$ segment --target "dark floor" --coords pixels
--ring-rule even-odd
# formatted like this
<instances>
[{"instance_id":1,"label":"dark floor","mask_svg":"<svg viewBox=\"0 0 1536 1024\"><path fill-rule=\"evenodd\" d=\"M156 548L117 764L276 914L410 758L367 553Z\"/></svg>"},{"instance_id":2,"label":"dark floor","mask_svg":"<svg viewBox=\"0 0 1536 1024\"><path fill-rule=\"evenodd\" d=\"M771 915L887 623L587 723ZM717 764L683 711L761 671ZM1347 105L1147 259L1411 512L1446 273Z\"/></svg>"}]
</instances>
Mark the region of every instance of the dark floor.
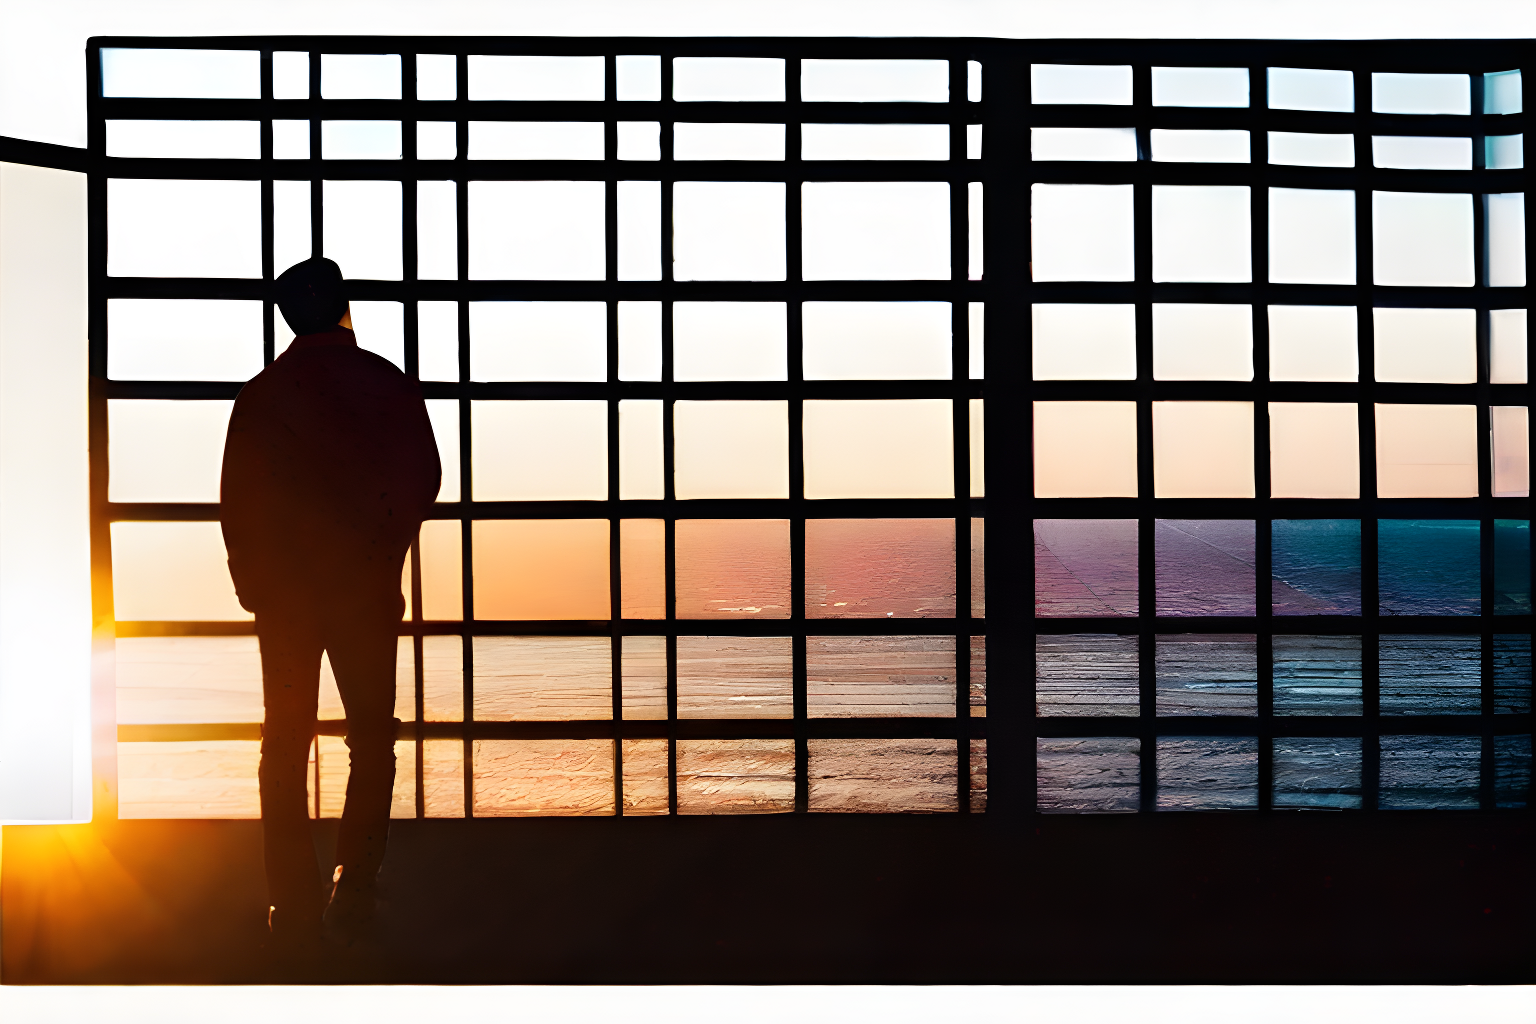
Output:
<instances>
[{"instance_id":1,"label":"dark floor","mask_svg":"<svg viewBox=\"0 0 1536 1024\"><path fill-rule=\"evenodd\" d=\"M309 967L279 968L265 958L259 823L252 821L139 821L112 825L5 827L0 878L0 983L204 983L296 980L398 982L932 982L1260 981L1536 982L1532 822L1528 815L1433 814L1048 817L1012 829L985 817L780 817L649 819L519 819L395 822L384 876L390 899L380 939ZM334 843L334 822L317 826L317 846Z\"/></svg>"}]
</instances>

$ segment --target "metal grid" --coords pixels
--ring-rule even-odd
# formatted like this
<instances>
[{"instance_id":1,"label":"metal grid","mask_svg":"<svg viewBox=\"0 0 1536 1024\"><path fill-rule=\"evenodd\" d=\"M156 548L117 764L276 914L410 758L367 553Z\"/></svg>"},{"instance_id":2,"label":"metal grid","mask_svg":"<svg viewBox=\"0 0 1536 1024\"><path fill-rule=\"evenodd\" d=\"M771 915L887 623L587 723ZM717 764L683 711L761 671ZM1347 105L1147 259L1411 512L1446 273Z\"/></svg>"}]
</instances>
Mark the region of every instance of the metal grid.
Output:
<instances>
[{"instance_id":1,"label":"metal grid","mask_svg":"<svg viewBox=\"0 0 1536 1024\"><path fill-rule=\"evenodd\" d=\"M462 501L436 513L463 522L465 635L465 725L427 723L414 736L480 738L614 738L616 806L622 808L620 739L776 737L796 740L796 810L807 810L807 741L824 737L930 737L957 741L959 809L969 807L969 738L989 740L990 809L1017 814L1034 810L1036 737L1129 735L1142 739L1142 808L1156 806L1156 736L1221 735L1259 738L1259 809L1269 808L1271 737L1292 735L1364 736L1364 807L1375 808L1377 737L1390 733L1476 734L1483 738L1482 806L1492 806L1492 736L1530 732L1529 715L1492 715L1492 682L1485 666L1481 715L1383 719L1376 711L1375 639L1384 632L1448 633L1530 633L1531 616L1492 616L1491 527L1493 518L1529 518L1529 499L1491 498L1489 452L1480 442L1480 499L1375 499L1374 402L1477 404L1480 440L1487 437L1489 404L1529 404L1529 386L1488 384L1488 309L1529 306L1529 288L1389 288L1372 285L1369 191L1526 192L1527 170L1443 172L1374 169L1370 152L1372 134L1471 135L1522 133L1530 115L1481 115L1481 73L1521 68L1527 43L1031 42L984 40L295 39L94 39L89 50L93 493L97 616L110 618L110 520L217 519L216 506L110 505L105 501L106 398L232 398L239 385L106 381L105 300L110 297L263 298L266 308L266 359L272 359L272 179L312 178L317 252L322 177L458 180L458 282L415 281L415 196L404 190L404 281L352 283L353 298L405 299L407 373L416 371L415 299L458 300L460 383L423 385L426 396L460 401ZM942 629L956 638L954 719L809 719L806 708L806 635L934 633L943 620L810 620L805 616L805 519L879 516L948 517L956 523L957 618ZM1152 525L1159 517L1255 520L1258 582L1270 572L1269 523L1293 517L1361 520L1364 616L1289 621L1307 633L1364 636L1364 717L1276 718L1272 713L1269 641L1275 630L1266 600L1253 618L1157 619ZM253 177L252 162L112 160L103 155L107 117L262 119L263 281L106 278L104 185L108 177ZM666 497L657 503L618 500L618 400L701 398L782 398L790 403L790 498L786 501L679 501L672 492L670 416L666 436ZM619 519L665 518L668 613L673 610L676 518L790 518L792 617L771 621L620 621ZM662 232L662 282L617 282L615 181L639 176L662 179L662 224L669 223L673 180L786 180L787 281L773 284L673 283L669 234ZM954 399L955 499L810 501L803 497L798 408L808 397ZM949 282L800 282L799 184L805 180L950 181L952 274ZM519 398L597 398L608 402L609 495L607 502L471 503L469 401ZM608 281L600 282L496 282L468 280L466 181L496 178L605 180ZM592 622L486 622L473 619L471 522L480 518L608 518L612 619ZM671 383L671 317L663 315L663 384L618 382L616 300L755 299L789 303L788 383ZM939 299L954 303L954 376L949 382L801 381L799 301L825 299ZM613 639L613 722L474 723L469 635L606 635ZM608 301L608 380L598 385L468 382L468 300L530 297ZM1034 518L1135 518L1141 526L1138 620L1036 620L1029 523ZM1378 518L1477 519L1483 523L1483 615L1383 620L1377 613L1375 527ZM1074 397L1137 402L1139 499L1034 499L1030 402ZM1136 280L1123 284L1031 282L1029 188L1033 182L1133 184ZM1253 401L1256 499L1153 499L1151 402L1168 399ZM794 719L680 721L676 718L676 636L706 634L794 635ZM1154 184L1244 184L1252 187L1252 284L1153 284L1151 275L1151 189ZM1034 715L1034 637L1044 632L1136 632L1141 640L1139 718L1038 718ZM1267 401L1354 401L1359 411L1361 499L1270 499ZM1194 629L1259 636L1259 714L1255 717L1157 718L1153 656L1157 634ZM1356 282L1353 286L1269 285L1264 189L1273 185L1356 190ZM414 52L458 53L460 99L423 111L415 100L271 100L271 51L311 50L311 97L319 97L319 53L402 53L404 81L413 81ZM263 100L102 99L98 55L101 46L187 46L261 50ZM1031 379L1030 304L1039 301L1135 303L1138 377L1134 382L1036 382ZM1369 311L1388 305L1478 309L1478 385L1374 384ZM1255 373L1251 384L1151 380L1151 305L1156 300L1253 304ZM1270 303L1356 306L1360 319L1359 384L1269 383L1266 307ZM799 60L816 57L906 57L950 60L949 104L801 103ZM469 54L605 54L607 97L600 103L498 103L465 99ZM809 118L833 122L938 122L950 125L949 163L799 161L799 121ZM466 161L468 119L604 119L606 162ZM325 117L447 118L458 121L458 160L419 166L408 128L403 161L319 161L319 121ZM786 57L784 103L686 104L671 101L671 58L679 56ZM783 163L672 163L670 125L677 120L769 121L788 125ZM1371 71L1471 72L1474 91L1470 117L1371 114ZM1131 65L1132 106L1032 106L1030 63ZM1251 106L1229 110L1151 106L1151 66L1248 67ZM982 383L967 379L965 304L987 302L992 467L987 499L970 499L967 399L983 397ZM1028 129L1038 125L1135 127L1142 158L1133 163L1032 163ZM621 720L621 636L668 636L668 721ZM1264 82L1268 66L1352 69L1354 114L1268 110ZM1249 129L1252 162L1224 165L1150 162L1149 131L1157 127ZM1356 158L1353 169L1271 166L1266 160L1266 130L1353 133ZM989 559L991 622L967 618L970 519L991 507L995 521ZM614 96L614 54L661 54L662 101L620 103ZM613 161L616 120L661 121L663 159L642 171ZM986 183L987 280L966 281L966 183ZM311 120L311 162L271 162L271 117ZM970 718L968 637L989 636L988 719ZM223 624L119 624L119 634L231 632ZM967 124L986 125L984 158L963 163ZM966 101L966 61L982 63L986 86L980 103ZM419 722L422 623L414 600ZM1482 219L1478 219L1478 281L1483 279Z\"/></svg>"}]
</instances>

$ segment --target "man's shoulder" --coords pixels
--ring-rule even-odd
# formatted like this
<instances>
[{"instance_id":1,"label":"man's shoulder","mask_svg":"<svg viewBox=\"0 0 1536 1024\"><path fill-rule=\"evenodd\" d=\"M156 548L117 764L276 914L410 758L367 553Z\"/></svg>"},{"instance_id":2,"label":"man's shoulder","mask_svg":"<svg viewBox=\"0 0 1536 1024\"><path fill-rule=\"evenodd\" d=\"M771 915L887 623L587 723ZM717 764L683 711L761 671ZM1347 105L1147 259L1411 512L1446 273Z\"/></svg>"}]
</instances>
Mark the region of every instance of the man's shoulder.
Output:
<instances>
[{"instance_id":1,"label":"man's shoulder","mask_svg":"<svg viewBox=\"0 0 1536 1024\"><path fill-rule=\"evenodd\" d=\"M355 387L365 390L404 394L419 394L419 385L385 357L359 347L336 345L285 352L248 382L242 390L242 396L249 392L254 396L268 390L285 390L294 386L321 385L329 389Z\"/></svg>"}]
</instances>

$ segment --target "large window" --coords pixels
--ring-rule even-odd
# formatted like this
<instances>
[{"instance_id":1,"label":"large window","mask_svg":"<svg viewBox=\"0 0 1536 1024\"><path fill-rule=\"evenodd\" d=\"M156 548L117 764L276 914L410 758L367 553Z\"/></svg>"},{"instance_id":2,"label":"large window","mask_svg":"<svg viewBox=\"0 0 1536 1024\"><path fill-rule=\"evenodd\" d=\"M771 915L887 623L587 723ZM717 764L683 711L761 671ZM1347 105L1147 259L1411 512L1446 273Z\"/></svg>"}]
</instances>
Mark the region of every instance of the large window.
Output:
<instances>
[{"instance_id":1,"label":"large window","mask_svg":"<svg viewBox=\"0 0 1536 1024\"><path fill-rule=\"evenodd\" d=\"M1430 49L1386 44L1116 44L885 40L288 40L95 40L91 63L94 436L99 584L117 619L120 814L139 817L254 816L261 690L254 632L228 581L216 518L219 457L232 398L290 339L269 298L274 274L315 252L337 259L350 281L359 341L421 380L445 463L444 489L409 561L398 673L398 817L825 812L1080 811L1526 807L1530 772L1531 633L1523 76L1514 49L1488 44L1477 66L1448 65ZM346 769L341 705L327 676L312 776L315 814L339 814Z\"/></svg>"}]
</instances>

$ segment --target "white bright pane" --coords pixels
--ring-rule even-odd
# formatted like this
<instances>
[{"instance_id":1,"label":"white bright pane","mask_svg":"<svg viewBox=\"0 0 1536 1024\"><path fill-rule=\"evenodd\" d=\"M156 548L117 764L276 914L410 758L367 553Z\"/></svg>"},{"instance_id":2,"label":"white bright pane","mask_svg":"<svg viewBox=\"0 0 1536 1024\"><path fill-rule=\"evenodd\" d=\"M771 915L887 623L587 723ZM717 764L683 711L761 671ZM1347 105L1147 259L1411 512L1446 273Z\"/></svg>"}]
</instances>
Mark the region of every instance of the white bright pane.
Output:
<instances>
[{"instance_id":1,"label":"white bright pane","mask_svg":"<svg viewBox=\"0 0 1536 1024\"><path fill-rule=\"evenodd\" d=\"M783 102L785 98L785 61L780 58L699 57L677 57L673 63L673 99L679 101Z\"/></svg>"},{"instance_id":2,"label":"white bright pane","mask_svg":"<svg viewBox=\"0 0 1536 1024\"><path fill-rule=\"evenodd\" d=\"M346 279L400 280L402 276L401 226L402 184L397 181L324 181L323 186L323 254L336 262Z\"/></svg>"},{"instance_id":3,"label":"white bright pane","mask_svg":"<svg viewBox=\"0 0 1536 1024\"><path fill-rule=\"evenodd\" d=\"M952 371L952 305L947 302L806 302L802 305L803 377L808 380L950 379ZM979 310L973 316L972 345L981 331Z\"/></svg>"},{"instance_id":4,"label":"white bright pane","mask_svg":"<svg viewBox=\"0 0 1536 1024\"><path fill-rule=\"evenodd\" d=\"M273 140L273 159L310 159L310 122L306 120L274 120L272 124Z\"/></svg>"},{"instance_id":5,"label":"white bright pane","mask_svg":"<svg viewBox=\"0 0 1536 1024\"><path fill-rule=\"evenodd\" d=\"M1354 306L1269 306L1269 373L1271 381L1358 382L1358 315Z\"/></svg>"},{"instance_id":6,"label":"white bright pane","mask_svg":"<svg viewBox=\"0 0 1536 1024\"><path fill-rule=\"evenodd\" d=\"M1492 496L1497 497L1528 497L1530 472L1529 457L1529 409L1525 406L1494 406L1490 408L1492 433Z\"/></svg>"},{"instance_id":7,"label":"white bright pane","mask_svg":"<svg viewBox=\"0 0 1536 1024\"><path fill-rule=\"evenodd\" d=\"M767 123L679 122L674 125L674 160L717 160L782 161L785 157L785 125Z\"/></svg>"},{"instance_id":8,"label":"white bright pane","mask_svg":"<svg viewBox=\"0 0 1536 1024\"><path fill-rule=\"evenodd\" d=\"M457 71L455 54L417 54L416 59L416 99L424 101L450 101L457 99Z\"/></svg>"},{"instance_id":9,"label":"white bright pane","mask_svg":"<svg viewBox=\"0 0 1536 1024\"><path fill-rule=\"evenodd\" d=\"M1475 383L1477 379L1476 352L1476 311L1471 309L1413 308L1380 308L1373 309L1375 380L1382 382L1425 383Z\"/></svg>"},{"instance_id":10,"label":"white bright pane","mask_svg":"<svg viewBox=\"0 0 1536 1024\"><path fill-rule=\"evenodd\" d=\"M677 401L674 406L674 489L678 499L733 498L765 498L782 499L788 497L788 402L778 401Z\"/></svg>"},{"instance_id":11,"label":"white bright pane","mask_svg":"<svg viewBox=\"0 0 1536 1024\"><path fill-rule=\"evenodd\" d=\"M1153 106L1196 107L1249 107L1248 68L1154 67L1150 68Z\"/></svg>"},{"instance_id":12,"label":"white bright pane","mask_svg":"<svg viewBox=\"0 0 1536 1024\"><path fill-rule=\"evenodd\" d=\"M606 304L602 302L578 302L479 301L469 303L471 381L581 381L598 382L606 380Z\"/></svg>"},{"instance_id":13,"label":"white bright pane","mask_svg":"<svg viewBox=\"0 0 1536 1024\"><path fill-rule=\"evenodd\" d=\"M298 51L275 51L272 58L273 92L274 99L310 99L310 56L308 52Z\"/></svg>"},{"instance_id":14,"label":"white bright pane","mask_svg":"<svg viewBox=\"0 0 1536 1024\"><path fill-rule=\"evenodd\" d=\"M804 59L801 63L801 99L808 102L917 102L944 103L949 101L949 62L945 60L899 59Z\"/></svg>"},{"instance_id":15,"label":"white bright pane","mask_svg":"<svg viewBox=\"0 0 1536 1024\"><path fill-rule=\"evenodd\" d=\"M321 56L321 97L325 99L402 99L402 62L399 54L323 54Z\"/></svg>"},{"instance_id":16,"label":"white bright pane","mask_svg":"<svg viewBox=\"0 0 1536 1024\"><path fill-rule=\"evenodd\" d=\"M322 159L387 160L402 159L401 122L388 120L337 120L321 122L321 139Z\"/></svg>"},{"instance_id":17,"label":"white bright pane","mask_svg":"<svg viewBox=\"0 0 1536 1024\"><path fill-rule=\"evenodd\" d=\"M1031 69L1031 99L1034 104L1091 104L1130 105L1132 101L1132 70L1131 66L1032 64Z\"/></svg>"},{"instance_id":18,"label":"white bright pane","mask_svg":"<svg viewBox=\"0 0 1536 1024\"><path fill-rule=\"evenodd\" d=\"M658 301L619 301L617 310L618 328L618 379L625 381L660 381L662 374L662 304Z\"/></svg>"},{"instance_id":19,"label":"white bright pane","mask_svg":"<svg viewBox=\"0 0 1536 1024\"><path fill-rule=\"evenodd\" d=\"M1255 496L1253 449L1253 402L1152 402L1155 496L1159 498L1251 498Z\"/></svg>"},{"instance_id":20,"label":"white bright pane","mask_svg":"<svg viewBox=\"0 0 1536 1024\"><path fill-rule=\"evenodd\" d=\"M802 184L802 280L947 280L950 275L949 183L942 182L809 182Z\"/></svg>"},{"instance_id":21,"label":"white bright pane","mask_svg":"<svg viewBox=\"0 0 1536 1024\"><path fill-rule=\"evenodd\" d=\"M1355 196L1354 191L1269 188L1269 257L1270 281L1276 283L1331 284L1355 284Z\"/></svg>"},{"instance_id":22,"label":"white bright pane","mask_svg":"<svg viewBox=\"0 0 1536 1024\"><path fill-rule=\"evenodd\" d=\"M968 280L978 281L983 279L985 246L984 241L984 184L979 182L971 182L967 184L968 238Z\"/></svg>"},{"instance_id":23,"label":"white bright pane","mask_svg":"<svg viewBox=\"0 0 1536 1024\"><path fill-rule=\"evenodd\" d=\"M451 160L457 158L457 145L456 126L455 122L437 121L423 121L417 123L417 158L424 160Z\"/></svg>"},{"instance_id":24,"label":"white bright pane","mask_svg":"<svg viewBox=\"0 0 1536 1024\"><path fill-rule=\"evenodd\" d=\"M616 186L618 242L617 249L617 277L620 281L661 279L661 183L657 181L619 181Z\"/></svg>"},{"instance_id":25,"label":"white bright pane","mask_svg":"<svg viewBox=\"0 0 1536 1024\"><path fill-rule=\"evenodd\" d=\"M783 281L786 273L785 210L786 185L782 182L727 182L681 181L674 183L673 279L677 281L710 280Z\"/></svg>"},{"instance_id":26,"label":"white bright pane","mask_svg":"<svg viewBox=\"0 0 1536 1024\"><path fill-rule=\"evenodd\" d=\"M1376 192L1372 192L1373 260L1373 281L1377 285L1471 287L1475 282L1473 259L1473 222L1472 195L1455 193Z\"/></svg>"},{"instance_id":27,"label":"white bright pane","mask_svg":"<svg viewBox=\"0 0 1536 1024\"><path fill-rule=\"evenodd\" d=\"M169 380L246 381L263 369L262 347L263 327L262 303L258 300L139 299L107 299L108 377L115 380Z\"/></svg>"},{"instance_id":28,"label":"white bright pane","mask_svg":"<svg viewBox=\"0 0 1536 1024\"><path fill-rule=\"evenodd\" d=\"M1379 404L1375 406L1378 496L1383 498L1414 497L1474 497L1478 495L1476 407L1471 405L1405 405Z\"/></svg>"},{"instance_id":29,"label":"white bright pane","mask_svg":"<svg viewBox=\"0 0 1536 1024\"><path fill-rule=\"evenodd\" d=\"M421 301L417 305L418 328L418 375L420 380L429 381L455 382L460 379L458 353L458 303L450 301Z\"/></svg>"},{"instance_id":30,"label":"white bright pane","mask_svg":"<svg viewBox=\"0 0 1536 1024\"><path fill-rule=\"evenodd\" d=\"M674 381L755 380L787 380L787 309L783 302L676 302L673 307L673 335Z\"/></svg>"},{"instance_id":31,"label":"white bright pane","mask_svg":"<svg viewBox=\"0 0 1536 1024\"><path fill-rule=\"evenodd\" d=\"M616 56L616 98L620 101L658 101L662 100L661 83L661 59L659 55L629 55L621 54Z\"/></svg>"},{"instance_id":32,"label":"white bright pane","mask_svg":"<svg viewBox=\"0 0 1536 1024\"><path fill-rule=\"evenodd\" d=\"M1372 111L1378 113L1415 114L1441 114L1464 115L1470 114L1470 76L1463 74L1421 74L1372 72Z\"/></svg>"},{"instance_id":33,"label":"white bright pane","mask_svg":"<svg viewBox=\"0 0 1536 1024\"><path fill-rule=\"evenodd\" d=\"M802 160L930 160L941 161L949 159L949 126L942 124L832 124L806 123L801 125ZM980 125L970 125L967 130L975 135L977 152L973 158L980 159Z\"/></svg>"},{"instance_id":34,"label":"white bright pane","mask_svg":"<svg viewBox=\"0 0 1536 1024\"><path fill-rule=\"evenodd\" d=\"M1487 194L1484 198L1487 233L1487 284L1491 287L1523 287L1526 283L1526 250L1524 193Z\"/></svg>"},{"instance_id":35,"label":"white bright pane","mask_svg":"<svg viewBox=\"0 0 1536 1024\"><path fill-rule=\"evenodd\" d=\"M1134 252L1133 185L1063 185L1036 183L1031 186L1032 224L1032 279L1038 281L1134 281Z\"/></svg>"},{"instance_id":36,"label":"white bright pane","mask_svg":"<svg viewBox=\"0 0 1536 1024\"><path fill-rule=\"evenodd\" d=\"M970 497L985 497L985 480L984 399L970 399L968 403L969 481Z\"/></svg>"},{"instance_id":37,"label":"white bright pane","mask_svg":"<svg viewBox=\"0 0 1536 1024\"><path fill-rule=\"evenodd\" d=\"M403 303L398 301L375 301L353 300L350 304L355 335L359 347L383 357L403 371L405 367L405 348Z\"/></svg>"},{"instance_id":38,"label":"white bright pane","mask_svg":"<svg viewBox=\"0 0 1536 1024\"><path fill-rule=\"evenodd\" d=\"M457 237L457 184L451 181L419 181L417 185L417 238L418 278L424 280L455 280L458 275Z\"/></svg>"},{"instance_id":39,"label":"white bright pane","mask_svg":"<svg viewBox=\"0 0 1536 1024\"><path fill-rule=\"evenodd\" d=\"M468 56L468 98L473 101L600 101L604 99L604 57L598 56L472 55Z\"/></svg>"},{"instance_id":40,"label":"white bright pane","mask_svg":"<svg viewBox=\"0 0 1536 1024\"><path fill-rule=\"evenodd\" d=\"M260 52L254 50L102 48L101 53L102 89L106 97L139 97L249 99L260 99Z\"/></svg>"},{"instance_id":41,"label":"white bright pane","mask_svg":"<svg viewBox=\"0 0 1536 1024\"><path fill-rule=\"evenodd\" d=\"M273 218L274 266L278 275L290 267L311 257L313 250L312 216L312 187L309 181L280 181L273 182Z\"/></svg>"},{"instance_id":42,"label":"white bright pane","mask_svg":"<svg viewBox=\"0 0 1536 1024\"><path fill-rule=\"evenodd\" d=\"M455 399L426 399L425 403L439 454L442 472L442 481L436 500L443 502L456 502L461 500L460 431L460 402ZM453 528L458 529L458 522L453 522Z\"/></svg>"},{"instance_id":43,"label":"white bright pane","mask_svg":"<svg viewBox=\"0 0 1536 1024\"><path fill-rule=\"evenodd\" d=\"M472 181L468 183L469 224L469 278L476 280L603 280L607 273L604 239L604 183L599 181Z\"/></svg>"},{"instance_id":44,"label":"white bright pane","mask_svg":"<svg viewBox=\"0 0 1536 1024\"><path fill-rule=\"evenodd\" d=\"M601 122L513 121L468 121L468 159L500 160L603 160L605 155L604 126Z\"/></svg>"},{"instance_id":45,"label":"white bright pane","mask_svg":"<svg viewBox=\"0 0 1536 1024\"><path fill-rule=\"evenodd\" d=\"M952 401L940 399L912 400L805 400L803 419L804 489L806 499L865 498L948 498L954 496Z\"/></svg>"},{"instance_id":46,"label":"white bright pane","mask_svg":"<svg viewBox=\"0 0 1536 1024\"><path fill-rule=\"evenodd\" d=\"M1249 133L1245 130L1185 130L1151 129L1152 160L1162 162L1248 163L1251 159Z\"/></svg>"},{"instance_id":47,"label":"white bright pane","mask_svg":"<svg viewBox=\"0 0 1536 1024\"><path fill-rule=\"evenodd\" d=\"M1467 137L1433 136L1374 136L1372 140L1373 166L1381 168L1460 170L1470 170L1472 166L1472 140Z\"/></svg>"},{"instance_id":48,"label":"white bright pane","mask_svg":"<svg viewBox=\"0 0 1536 1024\"><path fill-rule=\"evenodd\" d=\"M1490 136L1485 137L1485 166L1489 169L1523 169L1523 133L1514 135Z\"/></svg>"},{"instance_id":49,"label":"white bright pane","mask_svg":"<svg viewBox=\"0 0 1536 1024\"><path fill-rule=\"evenodd\" d=\"M233 400L176 401L165 400L109 400L108 405L109 458L109 502L218 502L224 441Z\"/></svg>"},{"instance_id":50,"label":"white bright pane","mask_svg":"<svg viewBox=\"0 0 1536 1024\"><path fill-rule=\"evenodd\" d=\"M1033 402L1034 490L1035 497L1134 497L1138 496L1136 404L1132 402L1081 401L1077 402Z\"/></svg>"},{"instance_id":51,"label":"white bright pane","mask_svg":"<svg viewBox=\"0 0 1536 1024\"><path fill-rule=\"evenodd\" d=\"M1152 190L1152 273L1154 282L1251 282L1251 246L1250 187L1246 186L1154 186Z\"/></svg>"},{"instance_id":52,"label":"white bright pane","mask_svg":"<svg viewBox=\"0 0 1536 1024\"><path fill-rule=\"evenodd\" d=\"M973 60L967 62L967 98L969 102L981 102L982 96L982 63Z\"/></svg>"},{"instance_id":53,"label":"white bright pane","mask_svg":"<svg viewBox=\"0 0 1536 1024\"><path fill-rule=\"evenodd\" d=\"M1527 358L1528 312L1524 309L1490 310L1490 383L1524 384L1528 382Z\"/></svg>"},{"instance_id":54,"label":"white bright pane","mask_svg":"<svg viewBox=\"0 0 1536 1024\"><path fill-rule=\"evenodd\" d=\"M1353 167L1355 163L1354 136L1346 134L1325 134L1270 131L1268 135L1268 162L1273 165L1340 167Z\"/></svg>"},{"instance_id":55,"label":"white bright pane","mask_svg":"<svg viewBox=\"0 0 1536 1024\"><path fill-rule=\"evenodd\" d=\"M1270 434L1271 471L1271 496L1278 498L1358 499L1360 488L1358 415L1356 405L1340 403L1270 403L1268 407Z\"/></svg>"},{"instance_id":56,"label":"white bright pane","mask_svg":"<svg viewBox=\"0 0 1536 1024\"><path fill-rule=\"evenodd\" d=\"M109 276L136 277L261 278L260 183L253 181L142 179L108 179L107 272Z\"/></svg>"},{"instance_id":57,"label":"white bright pane","mask_svg":"<svg viewBox=\"0 0 1536 1024\"><path fill-rule=\"evenodd\" d=\"M622 400L618 403L619 425L620 467L619 499L624 500L660 500L664 498L663 402L659 400Z\"/></svg>"},{"instance_id":58,"label":"white bright pane","mask_svg":"<svg viewBox=\"0 0 1536 1024\"><path fill-rule=\"evenodd\" d=\"M967 160L982 160L983 147L983 125L979 124L967 125Z\"/></svg>"},{"instance_id":59,"label":"white bright pane","mask_svg":"<svg viewBox=\"0 0 1536 1024\"><path fill-rule=\"evenodd\" d=\"M1484 114L1517 114L1523 112L1522 85L1522 74L1520 70L1503 72L1489 73L1484 74Z\"/></svg>"},{"instance_id":60,"label":"white bright pane","mask_svg":"<svg viewBox=\"0 0 1536 1024\"><path fill-rule=\"evenodd\" d=\"M164 620L173 621L250 621L254 616L240 607L227 567L227 555L219 522L115 522L111 524L114 615L118 621Z\"/></svg>"},{"instance_id":61,"label":"white bright pane","mask_svg":"<svg viewBox=\"0 0 1536 1024\"><path fill-rule=\"evenodd\" d=\"M1353 75L1350 71L1270 67L1267 76L1268 105L1272 109L1282 109L1312 111L1351 112L1354 108Z\"/></svg>"},{"instance_id":62,"label":"white bright pane","mask_svg":"<svg viewBox=\"0 0 1536 1024\"><path fill-rule=\"evenodd\" d=\"M471 405L473 501L602 500L607 497L607 407L604 401L475 401Z\"/></svg>"},{"instance_id":63,"label":"white bright pane","mask_svg":"<svg viewBox=\"0 0 1536 1024\"><path fill-rule=\"evenodd\" d=\"M1031 129L1031 156L1034 161L1135 161L1137 157L1137 144L1135 128L1081 128L1035 127Z\"/></svg>"},{"instance_id":64,"label":"white bright pane","mask_svg":"<svg viewBox=\"0 0 1536 1024\"><path fill-rule=\"evenodd\" d=\"M1251 305L1154 303L1152 307L1153 341L1153 376L1155 380L1218 380L1253 381L1253 314Z\"/></svg>"},{"instance_id":65,"label":"white bright pane","mask_svg":"<svg viewBox=\"0 0 1536 1024\"><path fill-rule=\"evenodd\" d=\"M616 142L616 159L631 161L655 161L661 159L660 138L660 122L650 121L621 121L617 123Z\"/></svg>"},{"instance_id":66,"label":"white bright pane","mask_svg":"<svg viewBox=\"0 0 1536 1024\"><path fill-rule=\"evenodd\" d=\"M1128 304L1037 304L1032 305L1032 377L1036 380L1133 380L1137 378L1135 306Z\"/></svg>"},{"instance_id":67,"label":"white bright pane","mask_svg":"<svg viewBox=\"0 0 1536 1024\"><path fill-rule=\"evenodd\" d=\"M969 379L985 379L985 302L969 302L968 306L969 350Z\"/></svg>"},{"instance_id":68,"label":"white bright pane","mask_svg":"<svg viewBox=\"0 0 1536 1024\"><path fill-rule=\"evenodd\" d=\"M110 157L149 158L260 159L260 122L231 120L107 120L106 125L106 154Z\"/></svg>"}]
</instances>

